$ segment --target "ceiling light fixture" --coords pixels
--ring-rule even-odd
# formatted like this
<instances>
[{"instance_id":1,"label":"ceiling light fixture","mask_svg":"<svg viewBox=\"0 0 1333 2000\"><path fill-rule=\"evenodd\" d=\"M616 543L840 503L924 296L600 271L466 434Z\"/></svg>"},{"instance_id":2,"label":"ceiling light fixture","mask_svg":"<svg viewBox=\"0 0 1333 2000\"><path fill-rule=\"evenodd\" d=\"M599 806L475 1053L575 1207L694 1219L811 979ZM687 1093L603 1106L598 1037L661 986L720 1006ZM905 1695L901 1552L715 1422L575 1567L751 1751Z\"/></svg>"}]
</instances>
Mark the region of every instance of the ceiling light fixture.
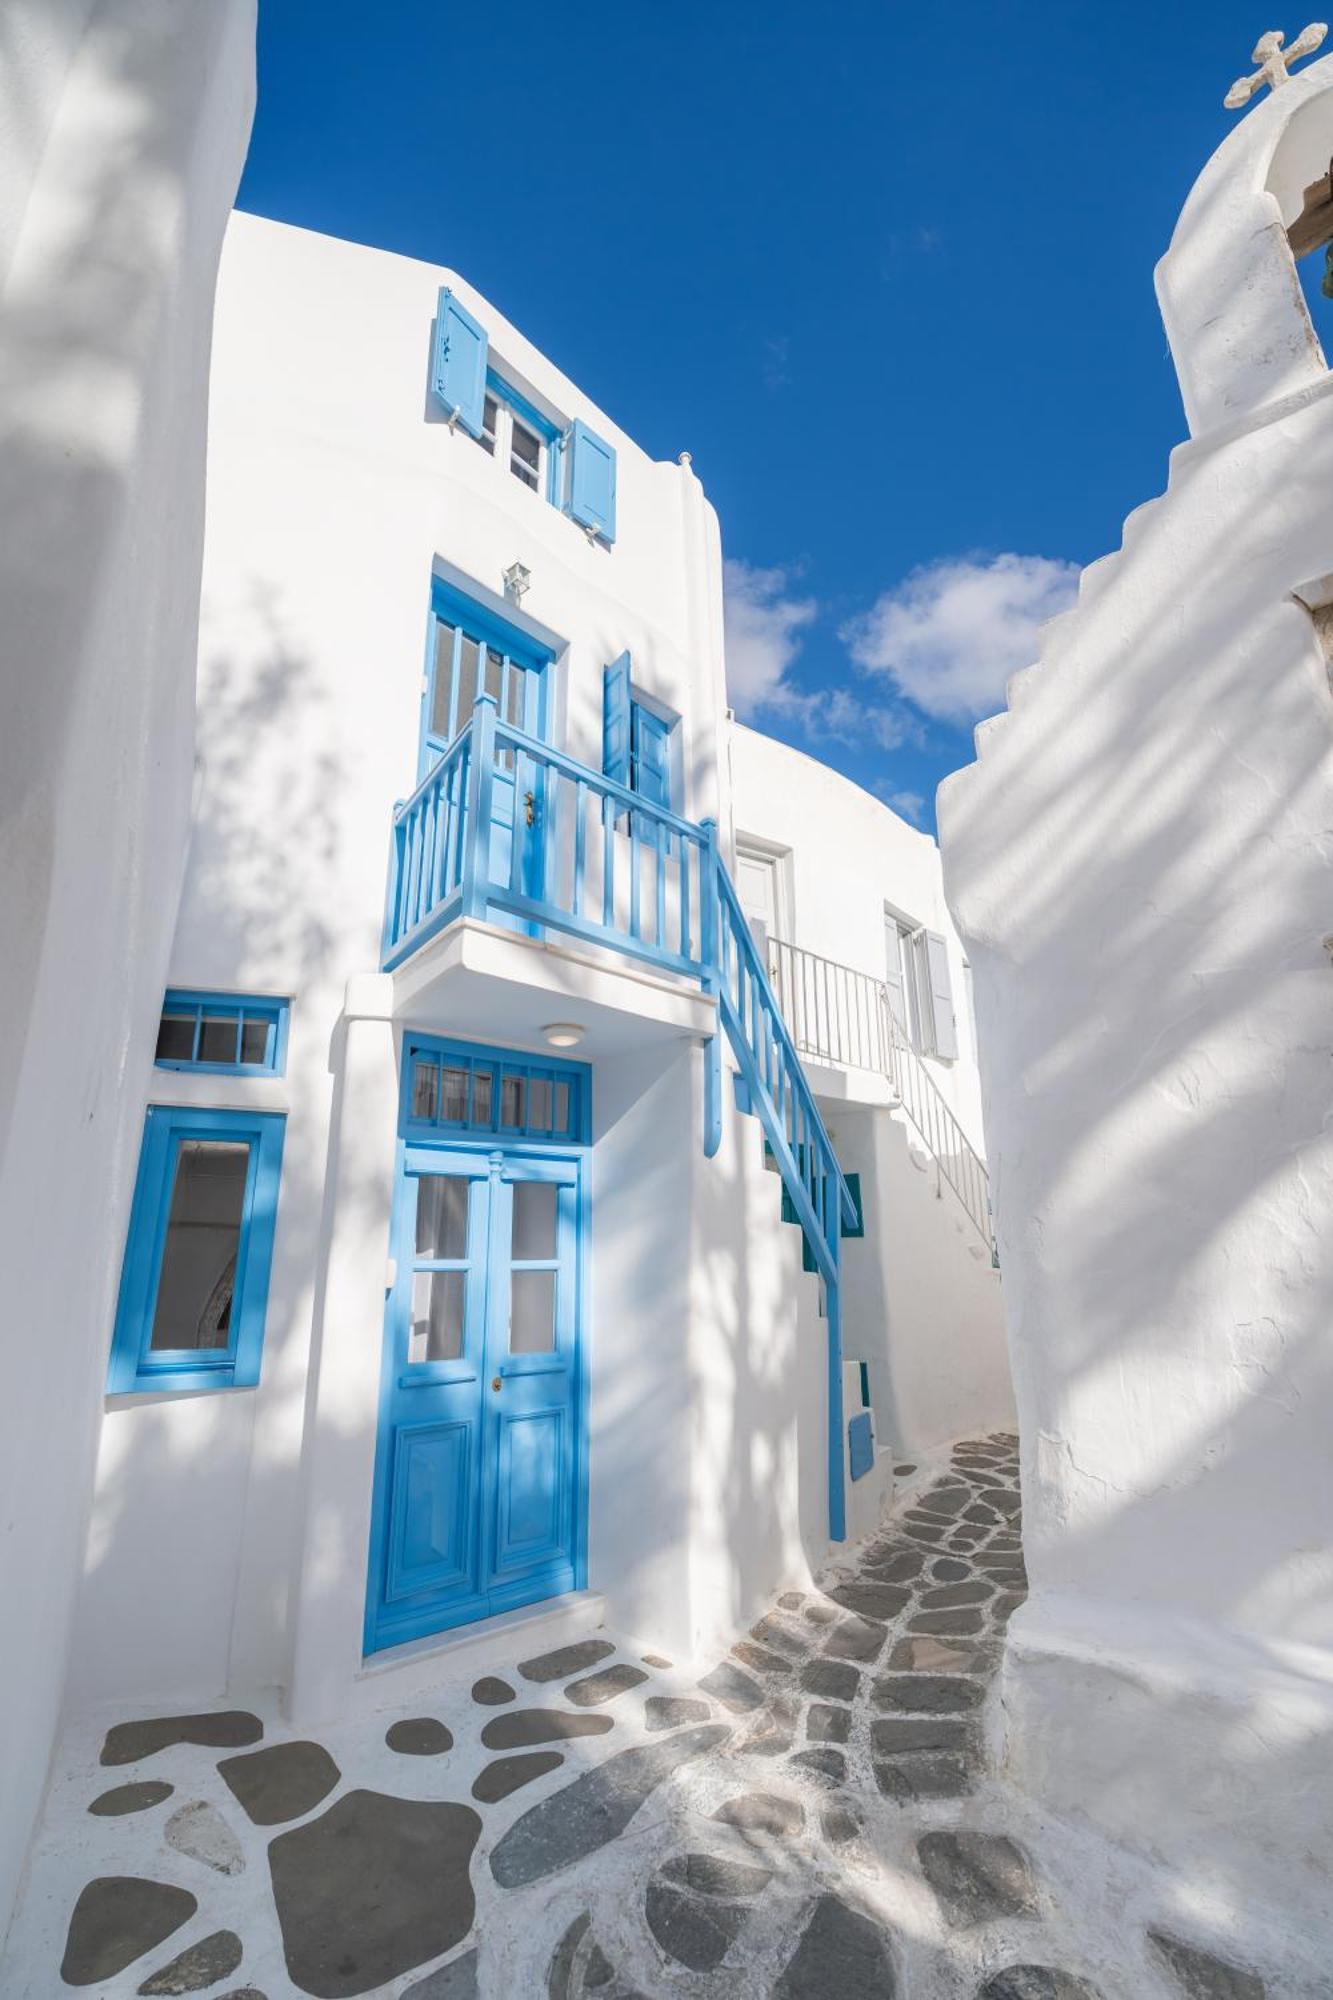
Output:
<instances>
[{"instance_id":1,"label":"ceiling light fixture","mask_svg":"<svg viewBox=\"0 0 1333 2000\"><path fill-rule=\"evenodd\" d=\"M586 1030L581 1024L566 1022L557 1022L545 1025L541 1031L546 1042L554 1048L573 1048L583 1040Z\"/></svg>"}]
</instances>

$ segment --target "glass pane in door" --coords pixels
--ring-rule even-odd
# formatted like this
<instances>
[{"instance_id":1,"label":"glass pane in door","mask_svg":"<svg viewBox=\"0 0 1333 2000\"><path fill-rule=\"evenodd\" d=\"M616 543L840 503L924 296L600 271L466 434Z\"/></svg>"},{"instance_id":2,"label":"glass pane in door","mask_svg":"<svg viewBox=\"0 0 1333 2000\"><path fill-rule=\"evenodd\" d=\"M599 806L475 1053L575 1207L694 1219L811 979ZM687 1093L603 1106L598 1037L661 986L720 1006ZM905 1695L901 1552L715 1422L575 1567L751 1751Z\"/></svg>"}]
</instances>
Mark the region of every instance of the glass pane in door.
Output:
<instances>
[{"instance_id":1,"label":"glass pane in door","mask_svg":"<svg viewBox=\"0 0 1333 2000\"><path fill-rule=\"evenodd\" d=\"M555 1348L555 1318L557 1273L553 1270L519 1270L512 1271L511 1316L509 1350L512 1356L553 1352Z\"/></svg>"},{"instance_id":2,"label":"glass pane in door","mask_svg":"<svg viewBox=\"0 0 1333 2000\"><path fill-rule=\"evenodd\" d=\"M230 1345L233 1295L250 1155L249 1143L190 1139L179 1144L151 1337L152 1350L226 1350Z\"/></svg>"},{"instance_id":3,"label":"glass pane in door","mask_svg":"<svg viewBox=\"0 0 1333 2000\"><path fill-rule=\"evenodd\" d=\"M425 1362L457 1360L463 1352L466 1270L416 1271L413 1276L412 1304L408 1359L413 1365Z\"/></svg>"}]
</instances>

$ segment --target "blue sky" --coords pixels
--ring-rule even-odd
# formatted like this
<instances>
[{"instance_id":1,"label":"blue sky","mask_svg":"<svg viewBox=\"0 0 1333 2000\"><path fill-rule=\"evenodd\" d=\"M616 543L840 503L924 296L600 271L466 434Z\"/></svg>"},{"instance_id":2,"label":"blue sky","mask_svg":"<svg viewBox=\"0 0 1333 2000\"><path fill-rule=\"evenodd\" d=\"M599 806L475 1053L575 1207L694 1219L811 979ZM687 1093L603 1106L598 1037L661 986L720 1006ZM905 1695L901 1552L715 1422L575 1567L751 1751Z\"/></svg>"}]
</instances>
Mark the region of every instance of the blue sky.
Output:
<instances>
[{"instance_id":1,"label":"blue sky","mask_svg":"<svg viewBox=\"0 0 1333 2000\"><path fill-rule=\"evenodd\" d=\"M971 756L971 720L998 707L1005 674L1031 656L1033 622L1067 602L1078 568L1119 543L1123 516L1159 489L1184 423L1151 283L1189 184L1231 123L1221 99L1268 20L1236 1L980 4L696 4L458 6L446 0L261 0L259 112L239 203L260 213L458 268L656 457L688 450L723 523L733 698L749 720L820 755L930 827L935 784Z\"/></svg>"}]
</instances>

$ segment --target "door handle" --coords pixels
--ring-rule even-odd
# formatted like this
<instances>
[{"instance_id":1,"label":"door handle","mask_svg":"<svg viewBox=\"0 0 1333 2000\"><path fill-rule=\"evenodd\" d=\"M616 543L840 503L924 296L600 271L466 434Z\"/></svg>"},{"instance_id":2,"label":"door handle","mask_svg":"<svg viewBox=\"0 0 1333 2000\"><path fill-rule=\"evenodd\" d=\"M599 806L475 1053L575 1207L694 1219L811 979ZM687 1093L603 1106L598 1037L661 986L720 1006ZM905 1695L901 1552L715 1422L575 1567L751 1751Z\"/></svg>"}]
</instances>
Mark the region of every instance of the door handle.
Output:
<instances>
[{"instance_id":1,"label":"door handle","mask_svg":"<svg viewBox=\"0 0 1333 2000\"><path fill-rule=\"evenodd\" d=\"M501 1376L497 1375L492 1380L491 1384L493 1391L498 1392L502 1389L502 1380Z\"/></svg>"},{"instance_id":2,"label":"door handle","mask_svg":"<svg viewBox=\"0 0 1333 2000\"><path fill-rule=\"evenodd\" d=\"M525 795L525 819L527 828L532 828L535 823L535 794L529 790Z\"/></svg>"}]
</instances>

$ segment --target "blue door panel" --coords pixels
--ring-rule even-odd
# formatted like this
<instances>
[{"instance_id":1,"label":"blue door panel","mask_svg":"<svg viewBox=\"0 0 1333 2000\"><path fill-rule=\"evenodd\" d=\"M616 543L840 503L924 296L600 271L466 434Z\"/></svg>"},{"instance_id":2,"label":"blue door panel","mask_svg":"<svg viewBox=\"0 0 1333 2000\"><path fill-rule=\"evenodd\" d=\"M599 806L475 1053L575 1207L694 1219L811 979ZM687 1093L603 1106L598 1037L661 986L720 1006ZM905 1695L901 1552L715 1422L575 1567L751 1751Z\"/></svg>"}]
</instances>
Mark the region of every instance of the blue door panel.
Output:
<instances>
[{"instance_id":1,"label":"blue door panel","mask_svg":"<svg viewBox=\"0 0 1333 2000\"><path fill-rule=\"evenodd\" d=\"M366 1650L373 1651L575 1587L583 1532L579 1295L583 1188L581 1159L542 1151L410 1143L402 1149L392 1233L397 1274L386 1307L383 1373L367 1593Z\"/></svg>"}]
</instances>

